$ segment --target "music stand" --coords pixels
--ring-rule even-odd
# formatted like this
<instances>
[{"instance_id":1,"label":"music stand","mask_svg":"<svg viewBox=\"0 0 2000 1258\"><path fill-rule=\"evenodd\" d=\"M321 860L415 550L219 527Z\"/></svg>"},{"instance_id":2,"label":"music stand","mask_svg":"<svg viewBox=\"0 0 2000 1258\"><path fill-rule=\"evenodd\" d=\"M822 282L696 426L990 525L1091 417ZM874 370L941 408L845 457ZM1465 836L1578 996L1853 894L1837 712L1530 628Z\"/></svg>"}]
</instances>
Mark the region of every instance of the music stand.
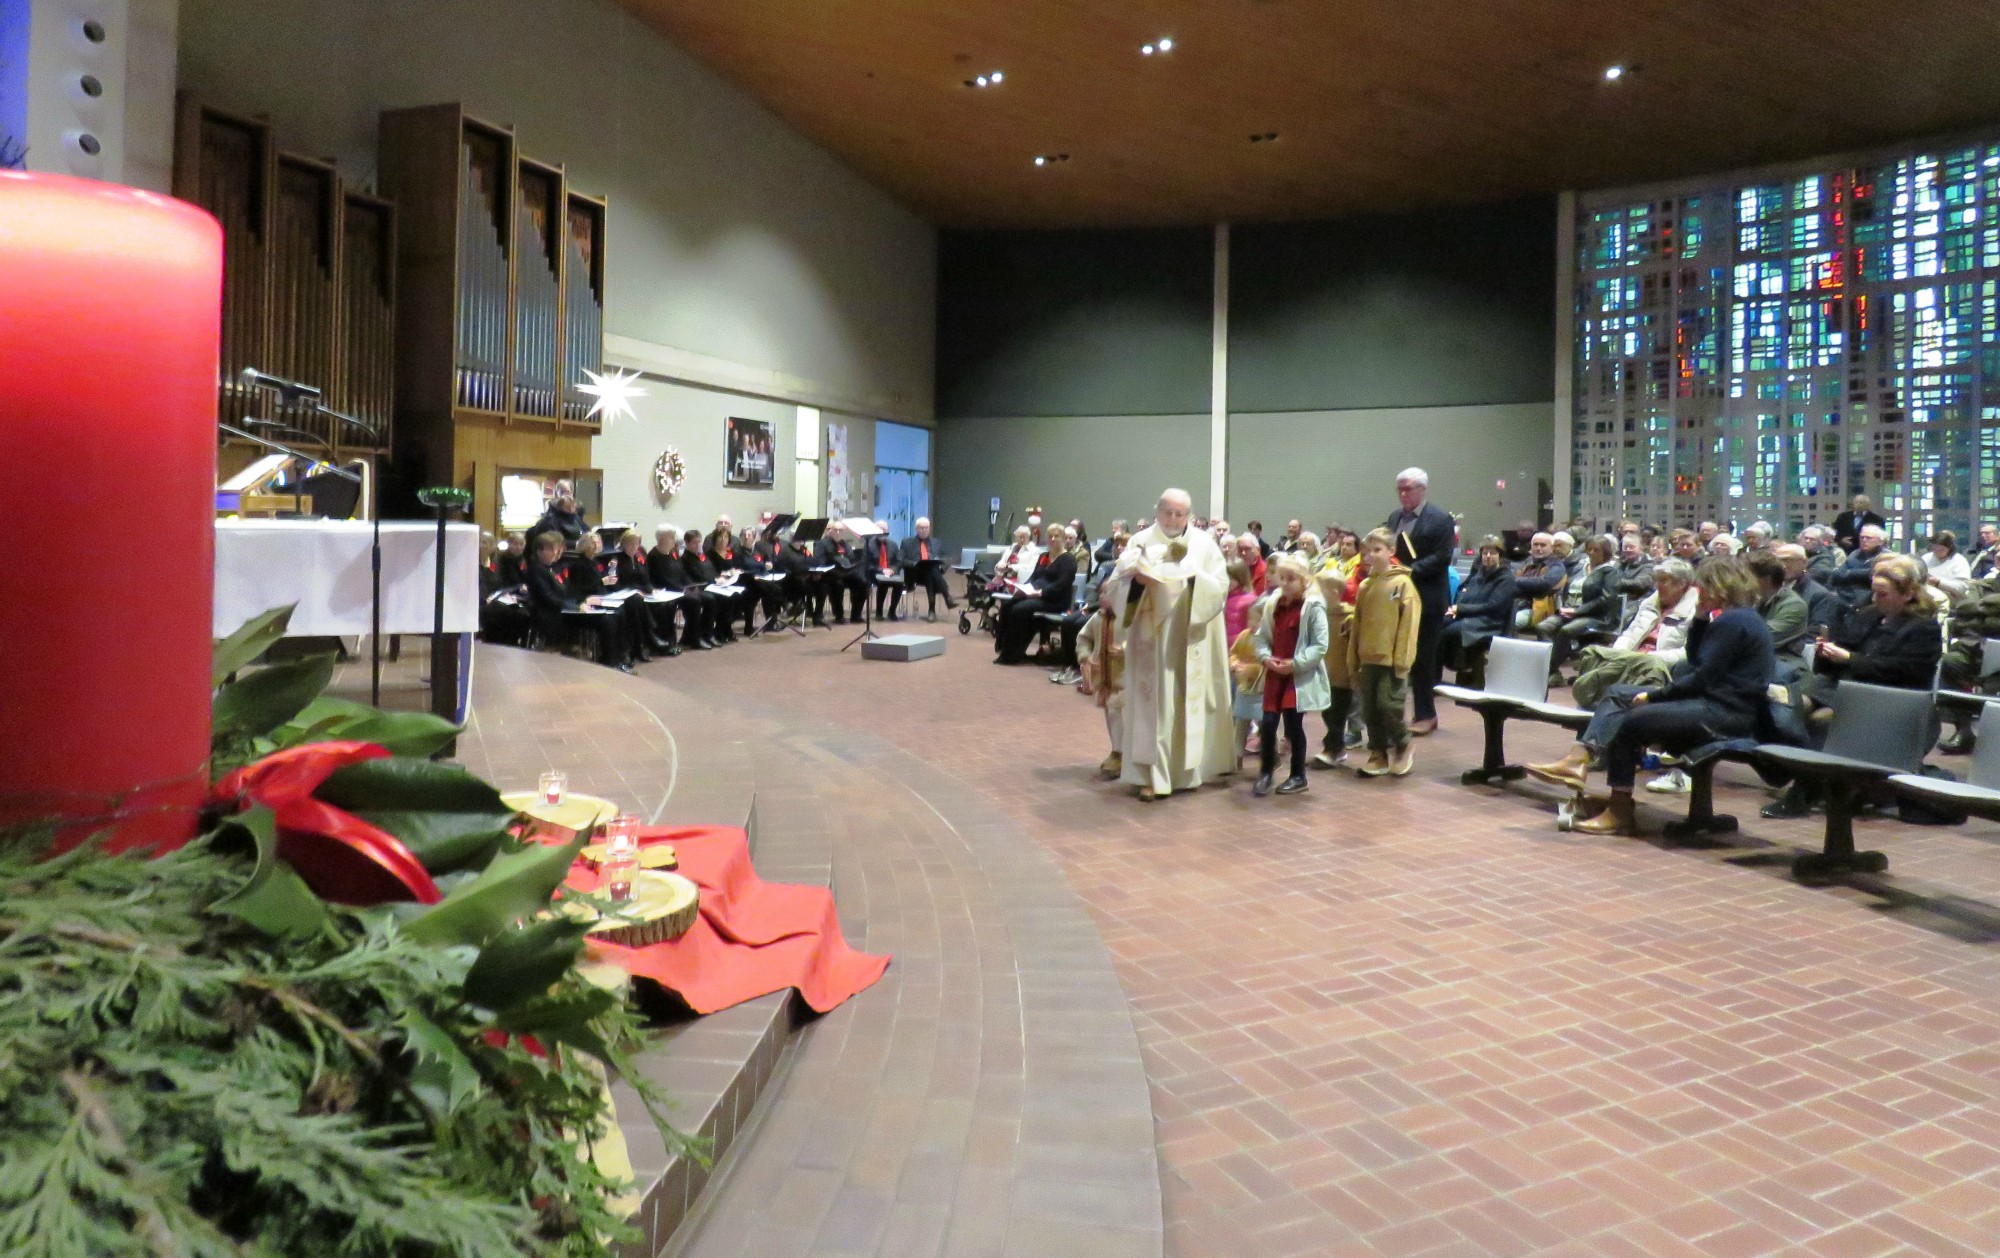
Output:
<instances>
[{"instance_id":1,"label":"music stand","mask_svg":"<svg viewBox=\"0 0 2000 1258\"><path fill-rule=\"evenodd\" d=\"M790 543L779 540L779 534L799 520L797 514L777 514L762 530L760 536L780 549ZM782 612L774 622L801 637L807 636L801 622L804 612L804 605L790 609L790 615ZM809 590L804 597L809 601ZM821 522L821 532L825 525ZM764 579L761 574L758 579Z\"/></svg>"},{"instance_id":2,"label":"music stand","mask_svg":"<svg viewBox=\"0 0 2000 1258\"><path fill-rule=\"evenodd\" d=\"M790 539L792 543L815 544L822 539L830 523L830 519L826 517L799 519L793 530ZM816 574L809 571L811 566L809 557L808 583L815 579L823 580L825 574ZM806 636L802 627L798 629L800 636ZM810 601L811 593L810 588L807 593L808 602ZM823 628L831 629L830 625L821 624Z\"/></svg>"},{"instance_id":3,"label":"music stand","mask_svg":"<svg viewBox=\"0 0 2000 1258\"><path fill-rule=\"evenodd\" d=\"M872 628L873 581L866 581L864 585L863 605L864 619L863 631L842 648L842 653L863 641L879 638ZM843 520L840 525L860 539L884 535L886 531L875 527L873 522L857 518Z\"/></svg>"}]
</instances>

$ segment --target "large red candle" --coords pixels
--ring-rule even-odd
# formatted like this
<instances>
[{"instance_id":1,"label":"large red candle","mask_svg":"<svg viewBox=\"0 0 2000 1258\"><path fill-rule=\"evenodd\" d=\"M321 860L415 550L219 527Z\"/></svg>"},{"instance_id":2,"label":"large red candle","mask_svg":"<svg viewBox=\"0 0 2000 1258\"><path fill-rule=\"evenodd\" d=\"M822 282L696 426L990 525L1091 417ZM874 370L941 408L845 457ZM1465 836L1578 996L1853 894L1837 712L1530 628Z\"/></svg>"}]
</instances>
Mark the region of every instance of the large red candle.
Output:
<instances>
[{"instance_id":1,"label":"large red candle","mask_svg":"<svg viewBox=\"0 0 2000 1258\"><path fill-rule=\"evenodd\" d=\"M218 223L194 206L145 191L68 177L0 171L0 468L9 502L6 556L0 563L0 824L53 815L111 830L115 846L176 845L192 835L205 786L209 733L216 421L222 240Z\"/></svg>"}]
</instances>

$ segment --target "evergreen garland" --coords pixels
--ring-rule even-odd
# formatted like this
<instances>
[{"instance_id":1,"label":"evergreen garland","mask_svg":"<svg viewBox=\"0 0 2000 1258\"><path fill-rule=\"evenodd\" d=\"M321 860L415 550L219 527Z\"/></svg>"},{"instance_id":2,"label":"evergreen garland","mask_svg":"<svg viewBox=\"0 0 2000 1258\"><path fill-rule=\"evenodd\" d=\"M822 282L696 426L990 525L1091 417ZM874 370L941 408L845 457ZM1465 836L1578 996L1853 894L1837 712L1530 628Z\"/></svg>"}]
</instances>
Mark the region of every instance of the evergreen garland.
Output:
<instances>
[{"instance_id":1,"label":"evergreen garland","mask_svg":"<svg viewBox=\"0 0 2000 1258\"><path fill-rule=\"evenodd\" d=\"M46 836L0 841L0 1252L27 1258L103 1255L598 1255L629 1234L604 1205L617 1190L592 1164L586 1136L606 1120L600 1074L576 1051L534 1057L516 1040L497 1048L487 1041L492 1016L459 997L474 950L415 945L400 933L389 909L336 914L324 931L283 942L209 908L244 884L250 863L205 840L159 860L106 855L90 846L48 859ZM423 1084L417 1045L438 1032L469 1061L477 1077L459 1098ZM613 1051L636 1045L636 1027L615 1002L597 1020Z\"/></svg>"}]
</instances>

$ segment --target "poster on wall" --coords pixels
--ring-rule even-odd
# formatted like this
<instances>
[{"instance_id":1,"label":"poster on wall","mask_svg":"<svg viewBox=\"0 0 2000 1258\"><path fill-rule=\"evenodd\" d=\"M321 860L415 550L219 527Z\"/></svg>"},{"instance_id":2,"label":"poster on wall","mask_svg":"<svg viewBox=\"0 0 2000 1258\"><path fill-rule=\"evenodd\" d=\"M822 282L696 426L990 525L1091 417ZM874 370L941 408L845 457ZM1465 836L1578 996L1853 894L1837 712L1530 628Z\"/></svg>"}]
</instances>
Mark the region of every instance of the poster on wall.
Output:
<instances>
[{"instance_id":1,"label":"poster on wall","mask_svg":"<svg viewBox=\"0 0 2000 1258\"><path fill-rule=\"evenodd\" d=\"M848 431L845 423L828 420L825 425L827 440L826 479L827 513L834 518L844 518L848 513L849 505Z\"/></svg>"},{"instance_id":2,"label":"poster on wall","mask_svg":"<svg viewBox=\"0 0 2000 1258\"><path fill-rule=\"evenodd\" d=\"M775 468L775 430L772 422L733 417L726 419L725 485L731 487L767 489L773 487Z\"/></svg>"}]
</instances>

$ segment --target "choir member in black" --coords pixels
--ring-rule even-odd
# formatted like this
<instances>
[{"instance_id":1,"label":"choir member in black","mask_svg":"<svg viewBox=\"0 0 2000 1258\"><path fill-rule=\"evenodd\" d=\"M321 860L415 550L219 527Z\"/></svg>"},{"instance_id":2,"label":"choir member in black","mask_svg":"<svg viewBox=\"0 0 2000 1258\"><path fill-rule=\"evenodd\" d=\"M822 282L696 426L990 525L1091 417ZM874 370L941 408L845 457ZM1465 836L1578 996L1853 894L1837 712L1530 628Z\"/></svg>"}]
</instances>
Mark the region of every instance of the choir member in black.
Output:
<instances>
[{"instance_id":1,"label":"choir member in black","mask_svg":"<svg viewBox=\"0 0 2000 1258\"><path fill-rule=\"evenodd\" d=\"M551 531L562 537L566 548L573 549L582 535L589 531L589 525L575 498L571 481L557 481L555 497L532 531L535 536Z\"/></svg>"},{"instance_id":2,"label":"choir member in black","mask_svg":"<svg viewBox=\"0 0 2000 1258\"><path fill-rule=\"evenodd\" d=\"M682 628L682 645L702 650L715 649L712 626L715 622L714 600L687 571L683 562L681 532L672 525L661 525L656 531L656 545L647 555L648 575L655 589L667 591L680 590L685 597L671 605L680 609Z\"/></svg>"},{"instance_id":3,"label":"choir member in black","mask_svg":"<svg viewBox=\"0 0 2000 1258\"><path fill-rule=\"evenodd\" d=\"M735 538L727 527L719 527L705 539L705 557L717 580L731 585L737 592L731 596L728 613L731 617L740 616L743 624L743 637L753 640L759 633L756 619L759 603L759 593L746 555L739 549Z\"/></svg>"},{"instance_id":4,"label":"choir member in black","mask_svg":"<svg viewBox=\"0 0 2000 1258\"><path fill-rule=\"evenodd\" d=\"M869 584L874 587L874 614L876 619L897 619L904 587L903 561L900 548L887 534L885 525L877 521L877 527L885 529L883 533L865 538L861 542L862 566ZM885 602L887 606L886 618L884 611Z\"/></svg>"},{"instance_id":5,"label":"choir member in black","mask_svg":"<svg viewBox=\"0 0 2000 1258\"><path fill-rule=\"evenodd\" d=\"M1039 556L1031 573L1023 580L1021 593L1003 611L996 641L996 663L1015 664L1025 662L1027 649L1040 623L1038 617L1042 612L1067 613L1073 600L1076 563L1074 555L1064 550L1045 550Z\"/></svg>"},{"instance_id":6,"label":"choir member in black","mask_svg":"<svg viewBox=\"0 0 2000 1258\"><path fill-rule=\"evenodd\" d=\"M517 531L507 533L496 556L495 569L500 588L509 588L522 584L525 580L525 568L528 561L528 543L525 535Z\"/></svg>"},{"instance_id":7,"label":"choir member in black","mask_svg":"<svg viewBox=\"0 0 2000 1258\"><path fill-rule=\"evenodd\" d=\"M782 536L759 536L751 551L765 565L765 570L783 577L782 581L770 583L777 592L781 608L796 605L805 598L810 560L804 556Z\"/></svg>"},{"instance_id":8,"label":"choir member in black","mask_svg":"<svg viewBox=\"0 0 2000 1258\"><path fill-rule=\"evenodd\" d=\"M533 554L527 569L527 586L531 619L544 644L565 642L568 633L564 613L581 609L583 600L570 585L575 569L563 561L563 546L561 533L536 534ZM631 673L633 669L616 616L601 616L602 628L597 637L599 662Z\"/></svg>"},{"instance_id":9,"label":"choir member in black","mask_svg":"<svg viewBox=\"0 0 2000 1258\"><path fill-rule=\"evenodd\" d=\"M914 590L922 587L928 594L927 621L936 622L938 599L942 597L948 612L955 608L946 581L945 573L949 562L949 551L942 541L933 536L931 520L921 517L914 522L914 535L901 541L901 555L912 593L914 613Z\"/></svg>"},{"instance_id":10,"label":"choir member in black","mask_svg":"<svg viewBox=\"0 0 2000 1258\"><path fill-rule=\"evenodd\" d=\"M599 633L616 639L615 657L629 664L651 660L650 648L656 640L642 600L627 599L608 607L607 628ZM587 532L578 541L575 555L570 561L566 585L571 597L588 606L600 606L602 596L616 591L605 579L605 571L599 564L603 541L593 532Z\"/></svg>"},{"instance_id":11,"label":"choir member in black","mask_svg":"<svg viewBox=\"0 0 2000 1258\"><path fill-rule=\"evenodd\" d=\"M758 632L766 632L778 626L783 605L781 581L764 579L778 574L768 556L760 554L757 530L752 526L745 526L734 542L733 557L741 572L740 583L751 592L747 600L762 611L763 621ZM746 624L750 615L746 611Z\"/></svg>"},{"instance_id":12,"label":"choir member in black","mask_svg":"<svg viewBox=\"0 0 2000 1258\"><path fill-rule=\"evenodd\" d=\"M620 536L618 548L608 557L605 567L605 583L616 589L638 589L644 596L653 593L656 588L651 579L648 559L642 547L642 539L636 531L628 529ZM652 652L670 657L682 654L674 624L677 608L685 599L663 604L642 600L633 601L642 604L649 623Z\"/></svg>"},{"instance_id":13,"label":"choir member in black","mask_svg":"<svg viewBox=\"0 0 2000 1258\"><path fill-rule=\"evenodd\" d=\"M494 550L480 569L480 637L489 642L518 646L525 643L530 621L521 579L506 580L503 573L513 574L522 571L517 561L510 571L504 566L510 551ZM481 534L483 550L490 544L490 535Z\"/></svg>"},{"instance_id":14,"label":"choir member in black","mask_svg":"<svg viewBox=\"0 0 2000 1258\"><path fill-rule=\"evenodd\" d=\"M834 625L846 624L848 619L843 610L843 597L851 604L852 620L858 623L864 619L866 592L866 580L860 569L860 553L843 529L833 525L819 544L815 557L817 566L833 568L823 575L826 589L830 593Z\"/></svg>"},{"instance_id":15,"label":"choir member in black","mask_svg":"<svg viewBox=\"0 0 2000 1258\"><path fill-rule=\"evenodd\" d=\"M732 622L743 596L735 593L721 594L705 591L710 600L710 639L719 645L736 641ZM682 563L690 580L707 587L718 582L719 573L703 554L703 536L699 530L689 529L684 536Z\"/></svg>"}]
</instances>

